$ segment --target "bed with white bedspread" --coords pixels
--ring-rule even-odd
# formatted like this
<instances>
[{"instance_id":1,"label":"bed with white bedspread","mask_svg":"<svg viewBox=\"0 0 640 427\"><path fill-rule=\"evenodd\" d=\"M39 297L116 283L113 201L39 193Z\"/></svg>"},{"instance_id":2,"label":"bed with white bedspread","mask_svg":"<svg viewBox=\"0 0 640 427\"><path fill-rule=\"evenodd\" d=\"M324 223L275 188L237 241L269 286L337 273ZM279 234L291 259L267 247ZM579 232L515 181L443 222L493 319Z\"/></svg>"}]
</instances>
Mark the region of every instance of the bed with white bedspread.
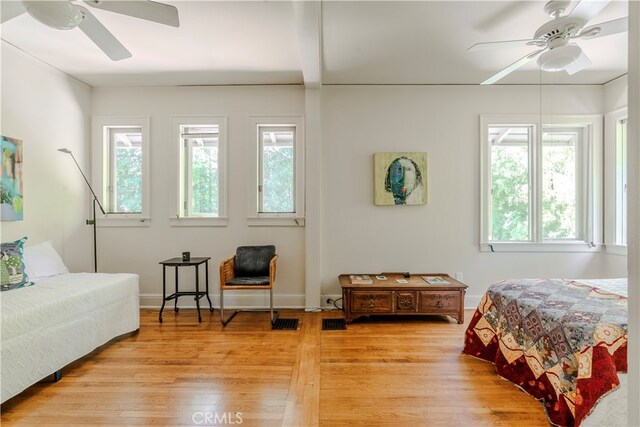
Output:
<instances>
[{"instance_id":1,"label":"bed with white bedspread","mask_svg":"<svg viewBox=\"0 0 640 427\"><path fill-rule=\"evenodd\" d=\"M1 399L3 403L33 384L50 375L116 337L139 329L139 277L134 274L67 273L41 279L33 286L13 290L0 294L1 320L0 352L1 376Z\"/></svg>"}]
</instances>

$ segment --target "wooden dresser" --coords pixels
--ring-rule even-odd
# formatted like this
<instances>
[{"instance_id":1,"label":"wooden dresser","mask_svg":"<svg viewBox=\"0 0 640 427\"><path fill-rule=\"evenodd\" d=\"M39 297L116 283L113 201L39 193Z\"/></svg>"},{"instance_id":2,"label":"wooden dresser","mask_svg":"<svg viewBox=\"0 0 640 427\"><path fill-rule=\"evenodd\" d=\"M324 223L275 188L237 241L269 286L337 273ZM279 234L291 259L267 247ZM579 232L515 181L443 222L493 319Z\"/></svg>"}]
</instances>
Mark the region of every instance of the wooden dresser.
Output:
<instances>
[{"instance_id":1,"label":"wooden dresser","mask_svg":"<svg viewBox=\"0 0 640 427\"><path fill-rule=\"evenodd\" d=\"M467 286L446 274L416 274L406 279L399 273L383 273L387 280L378 280L375 275L369 274L372 284L352 284L349 274L340 275L339 280L342 290L344 312L347 324L362 316L377 315L441 315L454 317L461 325L464 321L464 297ZM421 276L440 277L451 283L434 285L424 280ZM405 279L409 283L398 283L396 279Z\"/></svg>"}]
</instances>

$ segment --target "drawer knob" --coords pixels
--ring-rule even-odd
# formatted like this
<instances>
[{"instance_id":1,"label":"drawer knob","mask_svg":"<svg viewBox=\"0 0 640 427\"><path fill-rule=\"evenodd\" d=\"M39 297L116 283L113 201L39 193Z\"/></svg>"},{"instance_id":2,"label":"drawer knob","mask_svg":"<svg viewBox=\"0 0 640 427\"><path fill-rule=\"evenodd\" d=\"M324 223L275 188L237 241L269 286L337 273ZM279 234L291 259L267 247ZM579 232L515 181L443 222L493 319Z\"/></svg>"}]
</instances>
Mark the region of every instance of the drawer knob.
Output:
<instances>
[{"instance_id":1,"label":"drawer knob","mask_svg":"<svg viewBox=\"0 0 640 427\"><path fill-rule=\"evenodd\" d=\"M443 305L441 300L438 300L436 304L436 308L443 308Z\"/></svg>"},{"instance_id":2,"label":"drawer knob","mask_svg":"<svg viewBox=\"0 0 640 427\"><path fill-rule=\"evenodd\" d=\"M373 299L374 298L370 298L368 302L368 304L369 308L373 308L375 305Z\"/></svg>"}]
</instances>

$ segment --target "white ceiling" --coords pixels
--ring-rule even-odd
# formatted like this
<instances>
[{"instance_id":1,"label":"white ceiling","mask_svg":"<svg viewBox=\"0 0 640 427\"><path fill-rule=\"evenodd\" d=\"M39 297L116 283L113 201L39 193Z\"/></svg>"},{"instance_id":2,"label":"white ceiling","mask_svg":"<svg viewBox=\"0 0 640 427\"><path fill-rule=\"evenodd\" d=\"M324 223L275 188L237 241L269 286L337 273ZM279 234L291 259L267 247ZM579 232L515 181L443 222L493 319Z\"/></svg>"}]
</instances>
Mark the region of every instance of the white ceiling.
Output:
<instances>
[{"instance_id":1,"label":"white ceiling","mask_svg":"<svg viewBox=\"0 0 640 427\"><path fill-rule=\"evenodd\" d=\"M538 27L550 19L543 11L545 1L328 1L324 0L315 16L307 1L303 4L284 1L167 1L178 8L181 24L179 29L91 8L91 12L132 52L133 58L112 62L78 29L64 31L48 28L25 14L0 25L2 39L53 66L93 86L200 85L239 84L308 84L310 74L325 84L476 84L535 49L529 47L470 53L465 50L476 42L531 38ZM579 40L580 45L594 63L590 68L570 77L565 73L540 73L535 61L502 80L501 84L601 84L626 73L627 33L590 40ZM627 1L613 1L592 23L627 16ZM314 22L321 18L321 36ZM322 49L313 49L314 35Z\"/></svg>"}]
</instances>

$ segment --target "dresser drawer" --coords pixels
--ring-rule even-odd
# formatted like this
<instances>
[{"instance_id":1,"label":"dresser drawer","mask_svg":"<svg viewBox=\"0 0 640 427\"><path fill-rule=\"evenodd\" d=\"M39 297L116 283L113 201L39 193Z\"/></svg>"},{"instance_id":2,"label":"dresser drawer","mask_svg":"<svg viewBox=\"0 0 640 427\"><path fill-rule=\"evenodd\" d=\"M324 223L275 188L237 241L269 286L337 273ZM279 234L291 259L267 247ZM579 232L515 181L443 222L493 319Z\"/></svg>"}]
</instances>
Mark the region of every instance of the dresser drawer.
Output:
<instances>
[{"instance_id":1,"label":"dresser drawer","mask_svg":"<svg viewBox=\"0 0 640 427\"><path fill-rule=\"evenodd\" d=\"M351 311L356 312L379 313L389 313L393 311L393 294L389 291L353 291L351 294Z\"/></svg>"},{"instance_id":2,"label":"dresser drawer","mask_svg":"<svg viewBox=\"0 0 640 427\"><path fill-rule=\"evenodd\" d=\"M409 291L395 291L396 311L401 312L416 312L418 307L418 301L417 292Z\"/></svg>"},{"instance_id":3,"label":"dresser drawer","mask_svg":"<svg viewBox=\"0 0 640 427\"><path fill-rule=\"evenodd\" d=\"M459 312L461 301L461 292L457 291L422 291L420 294L420 312L425 313L430 313Z\"/></svg>"}]
</instances>

